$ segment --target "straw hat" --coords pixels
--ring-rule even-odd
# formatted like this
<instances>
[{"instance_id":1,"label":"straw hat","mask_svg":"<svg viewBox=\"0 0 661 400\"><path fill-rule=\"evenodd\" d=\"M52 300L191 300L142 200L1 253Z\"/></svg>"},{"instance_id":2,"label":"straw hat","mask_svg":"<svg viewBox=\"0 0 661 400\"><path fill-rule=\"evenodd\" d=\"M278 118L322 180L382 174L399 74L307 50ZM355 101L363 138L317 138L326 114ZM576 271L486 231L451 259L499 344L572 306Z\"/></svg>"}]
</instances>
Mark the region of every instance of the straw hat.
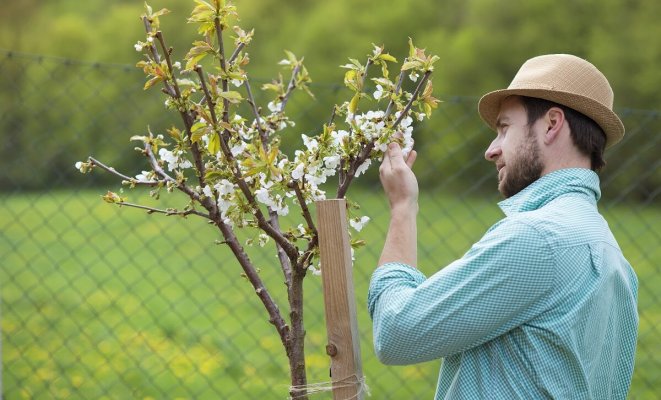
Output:
<instances>
[{"instance_id":1,"label":"straw hat","mask_svg":"<svg viewBox=\"0 0 661 400\"><path fill-rule=\"evenodd\" d=\"M613 111L613 102L614 94L606 77L594 66L585 60L575 56L566 54L553 54L540 56L527 60L521 67L507 89L499 90L488 93L481 98L478 105L478 110L481 117L492 129L496 130L496 124L501 102L507 97L513 95L519 95L545 99L571 108L587 116L596 122L604 130L606 137L606 149L621 140L625 130L623 124L619 118Z\"/></svg>"}]
</instances>

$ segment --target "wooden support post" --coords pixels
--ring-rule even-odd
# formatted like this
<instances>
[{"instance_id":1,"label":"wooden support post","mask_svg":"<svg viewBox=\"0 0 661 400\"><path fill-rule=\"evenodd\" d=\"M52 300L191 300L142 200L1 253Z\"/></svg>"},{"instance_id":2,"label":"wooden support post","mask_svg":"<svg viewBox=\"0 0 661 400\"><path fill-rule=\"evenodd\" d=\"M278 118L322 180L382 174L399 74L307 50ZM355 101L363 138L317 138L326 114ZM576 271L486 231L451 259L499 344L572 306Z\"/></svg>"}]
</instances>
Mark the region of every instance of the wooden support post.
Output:
<instances>
[{"instance_id":1,"label":"wooden support post","mask_svg":"<svg viewBox=\"0 0 661 400\"><path fill-rule=\"evenodd\" d=\"M317 212L319 243L328 340L326 350L331 359L331 380L333 384L333 400L359 399L364 399L362 365L359 334L356 315L356 306L353 283L351 248L347 229L346 202L343 198L316 202Z\"/></svg>"}]
</instances>

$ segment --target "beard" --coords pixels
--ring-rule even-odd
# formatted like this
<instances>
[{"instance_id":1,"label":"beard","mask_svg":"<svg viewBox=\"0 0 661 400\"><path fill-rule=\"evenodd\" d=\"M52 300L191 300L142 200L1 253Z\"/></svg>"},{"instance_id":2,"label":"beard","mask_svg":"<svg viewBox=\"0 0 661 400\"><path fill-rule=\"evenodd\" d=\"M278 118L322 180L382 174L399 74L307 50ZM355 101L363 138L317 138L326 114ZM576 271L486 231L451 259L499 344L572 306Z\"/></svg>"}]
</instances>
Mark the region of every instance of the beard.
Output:
<instances>
[{"instance_id":1,"label":"beard","mask_svg":"<svg viewBox=\"0 0 661 400\"><path fill-rule=\"evenodd\" d=\"M505 198L508 198L515 195L540 178L543 170L544 166L540 158L540 150L531 128L529 127L526 140L517 147L515 153L515 158L508 162L505 176L499 183L498 189Z\"/></svg>"}]
</instances>

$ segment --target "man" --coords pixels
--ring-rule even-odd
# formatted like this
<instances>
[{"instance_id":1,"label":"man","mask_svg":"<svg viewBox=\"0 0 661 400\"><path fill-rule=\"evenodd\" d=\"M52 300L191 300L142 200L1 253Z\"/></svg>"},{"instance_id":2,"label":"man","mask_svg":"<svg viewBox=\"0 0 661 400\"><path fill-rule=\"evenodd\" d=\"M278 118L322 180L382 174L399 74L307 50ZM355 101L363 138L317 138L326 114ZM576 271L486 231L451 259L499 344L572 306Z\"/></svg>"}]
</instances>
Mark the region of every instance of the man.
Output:
<instances>
[{"instance_id":1,"label":"man","mask_svg":"<svg viewBox=\"0 0 661 400\"><path fill-rule=\"evenodd\" d=\"M608 81L591 63L570 55L544 55L525 62L507 89L488 93L479 101L479 115L497 134L484 156L496 165L499 190L506 199L498 204L507 216L497 223L462 257L428 278L418 271L416 249L417 181L411 169L417 155L413 150L406 159L397 143L390 144L380 169L381 180L390 205L391 219L379 265L372 277L367 302L373 325L376 356L385 364L408 364L443 358L435 399L625 399L631 382L637 333L637 278L597 208L600 191L597 170L603 166L603 150L621 140L625 128L612 110L613 94Z\"/></svg>"}]
</instances>

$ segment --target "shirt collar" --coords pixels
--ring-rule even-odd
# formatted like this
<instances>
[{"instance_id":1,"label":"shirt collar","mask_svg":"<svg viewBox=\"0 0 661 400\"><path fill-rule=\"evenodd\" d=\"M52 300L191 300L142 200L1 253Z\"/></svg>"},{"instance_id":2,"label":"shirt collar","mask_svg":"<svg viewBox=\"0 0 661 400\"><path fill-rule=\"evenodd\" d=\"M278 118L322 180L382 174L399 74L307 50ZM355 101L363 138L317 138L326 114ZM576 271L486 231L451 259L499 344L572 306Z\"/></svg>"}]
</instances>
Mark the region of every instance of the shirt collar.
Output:
<instances>
[{"instance_id":1,"label":"shirt collar","mask_svg":"<svg viewBox=\"0 0 661 400\"><path fill-rule=\"evenodd\" d=\"M502 211L508 216L522 212L535 210L540 208L562 195L571 193L578 194L586 197L595 204L599 200L601 193L599 185L600 183L598 175L592 170L580 168L568 168L554 171L548 174L543 176L515 195L498 203Z\"/></svg>"}]
</instances>

